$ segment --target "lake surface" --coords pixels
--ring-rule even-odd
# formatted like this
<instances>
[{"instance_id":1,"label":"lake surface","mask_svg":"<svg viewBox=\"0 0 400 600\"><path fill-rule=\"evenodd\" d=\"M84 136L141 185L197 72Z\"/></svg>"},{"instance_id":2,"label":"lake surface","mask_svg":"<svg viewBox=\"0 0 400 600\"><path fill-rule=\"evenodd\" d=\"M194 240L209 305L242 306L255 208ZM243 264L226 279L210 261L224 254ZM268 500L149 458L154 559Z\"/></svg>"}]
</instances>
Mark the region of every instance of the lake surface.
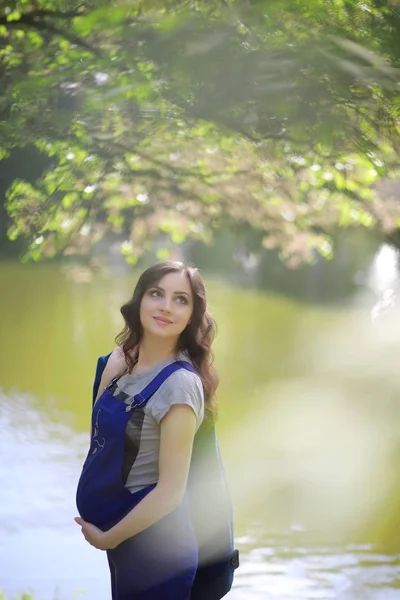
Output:
<instances>
[{"instance_id":1,"label":"lake surface","mask_svg":"<svg viewBox=\"0 0 400 600\"><path fill-rule=\"evenodd\" d=\"M374 323L371 319L371 298L360 295L338 307L323 308L257 290L234 287L216 277L206 277L211 311L218 322L219 331L215 346L216 364L221 378L218 432L230 479L235 508L237 545L241 552L241 564L229 600L261 599L298 600L385 600L400 599L400 383L399 321L396 310ZM122 325L118 307L131 295L136 279L136 273L102 271L94 274L84 267L54 265L20 265L0 262L0 491L0 588L8 598L30 591L39 600L70 599L107 600L109 596L108 570L104 554L85 543L75 522L75 488L87 447L92 381L97 356L112 350L114 337Z\"/></svg>"}]
</instances>

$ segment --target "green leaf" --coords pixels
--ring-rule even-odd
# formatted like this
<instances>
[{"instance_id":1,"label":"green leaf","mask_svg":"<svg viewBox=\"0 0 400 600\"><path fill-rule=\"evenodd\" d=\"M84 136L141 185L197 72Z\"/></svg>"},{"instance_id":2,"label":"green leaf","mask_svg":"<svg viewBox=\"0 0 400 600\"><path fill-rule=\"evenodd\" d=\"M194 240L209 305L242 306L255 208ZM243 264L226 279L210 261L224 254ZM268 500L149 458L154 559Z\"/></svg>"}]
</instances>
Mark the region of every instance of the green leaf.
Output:
<instances>
[{"instance_id":1,"label":"green leaf","mask_svg":"<svg viewBox=\"0 0 400 600\"><path fill-rule=\"evenodd\" d=\"M68 210L75 204L79 197L77 193L73 192L72 192L65 194L62 200L62 205L64 209Z\"/></svg>"},{"instance_id":2,"label":"green leaf","mask_svg":"<svg viewBox=\"0 0 400 600\"><path fill-rule=\"evenodd\" d=\"M17 11L13 11L9 13L8 13L6 17L7 22L19 21L21 18L21 13Z\"/></svg>"},{"instance_id":3,"label":"green leaf","mask_svg":"<svg viewBox=\"0 0 400 600\"><path fill-rule=\"evenodd\" d=\"M170 259L172 255L172 250L167 248L162 248L164 249L159 249L156 253L157 259L160 261L164 261Z\"/></svg>"}]
</instances>

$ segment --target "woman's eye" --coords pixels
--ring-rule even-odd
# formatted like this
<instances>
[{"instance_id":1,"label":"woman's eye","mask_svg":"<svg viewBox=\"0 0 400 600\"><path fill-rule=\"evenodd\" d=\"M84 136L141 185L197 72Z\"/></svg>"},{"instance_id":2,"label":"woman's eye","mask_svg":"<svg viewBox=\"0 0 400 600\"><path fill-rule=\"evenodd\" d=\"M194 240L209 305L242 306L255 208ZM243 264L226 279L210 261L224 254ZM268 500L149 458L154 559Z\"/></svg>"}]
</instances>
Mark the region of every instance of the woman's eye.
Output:
<instances>
[{"instance_id":1,"label":"woman's eye","mask_svg":"<svg viewBox=\"0 0 400 600\"><path fill-rule=\"evenodd\" d=\"M150 296L152 296L157 297L161 295L160 291L158 290L151 290L150 292Z\"/></svg>"},{"instance_id":2,"label":"woman's eye","mask_svg":"<svg viewBox=\"0 0 400 600\"><path fill-rule=\"evenodd\" d=\"M177 299L179 303L187 304L187 300L186 297L182 296L179 296L175 299Z\"/></svg>"}]
</instances>

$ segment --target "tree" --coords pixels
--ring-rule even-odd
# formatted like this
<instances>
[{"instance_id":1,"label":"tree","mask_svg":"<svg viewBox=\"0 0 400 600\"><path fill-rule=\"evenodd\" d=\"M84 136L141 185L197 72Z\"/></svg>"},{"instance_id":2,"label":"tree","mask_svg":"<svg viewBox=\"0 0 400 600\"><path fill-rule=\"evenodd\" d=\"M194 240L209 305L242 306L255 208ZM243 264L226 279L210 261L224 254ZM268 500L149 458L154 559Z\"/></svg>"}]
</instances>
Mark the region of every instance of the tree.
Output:
<instances>
[{"instance_id":1,"label":"tree","mask_svg":"<svg viewBox=\"0 0 400 600\"><path fill-rule=\"evenodd\" d=\"M329 234L338 226L363 225L387 232L397 229L400 215L397 204L378 197L373 186L382 178L396 176L399 148L400 10L388 2L274 0L200 2L143 0L135 3L96 0L78 6L69 0L38 3L16 0L6 2L6 15L0 21L2 71L0 75L0 156L7 156L13 148L33 145L50 158L51 166L35 184L16 179L8 191L7 209L12 221L9 237L25 236L29 243L25 257L35 259L67 252L85 252L110 229L126 239L121 248L132 262L161 229L179 243L189 235L207 240L214 228L230 222L246 223L262 233L265 246L277 246L292 263L312 258L315 247L327 258L333 253Z\"/></svg>"}]
</instances>

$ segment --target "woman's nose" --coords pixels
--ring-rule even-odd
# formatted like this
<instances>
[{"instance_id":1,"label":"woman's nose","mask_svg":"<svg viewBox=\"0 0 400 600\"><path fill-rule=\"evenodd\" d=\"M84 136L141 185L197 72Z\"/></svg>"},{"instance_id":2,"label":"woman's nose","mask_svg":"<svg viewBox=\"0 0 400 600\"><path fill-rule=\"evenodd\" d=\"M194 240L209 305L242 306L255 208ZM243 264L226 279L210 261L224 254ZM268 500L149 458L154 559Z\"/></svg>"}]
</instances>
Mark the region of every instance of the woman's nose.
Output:
<instances>
[{"instance_id":1,"label":"woman's nose","mask_svg":"<svg viewBox=\"0 0 400 600\"><path fill-rule=\"evenodd\" d=\"M171 310L172 304L172 299L166 296L164 296L162 303L162 310L169 311Z\"/></svg>"}]
</instances>

